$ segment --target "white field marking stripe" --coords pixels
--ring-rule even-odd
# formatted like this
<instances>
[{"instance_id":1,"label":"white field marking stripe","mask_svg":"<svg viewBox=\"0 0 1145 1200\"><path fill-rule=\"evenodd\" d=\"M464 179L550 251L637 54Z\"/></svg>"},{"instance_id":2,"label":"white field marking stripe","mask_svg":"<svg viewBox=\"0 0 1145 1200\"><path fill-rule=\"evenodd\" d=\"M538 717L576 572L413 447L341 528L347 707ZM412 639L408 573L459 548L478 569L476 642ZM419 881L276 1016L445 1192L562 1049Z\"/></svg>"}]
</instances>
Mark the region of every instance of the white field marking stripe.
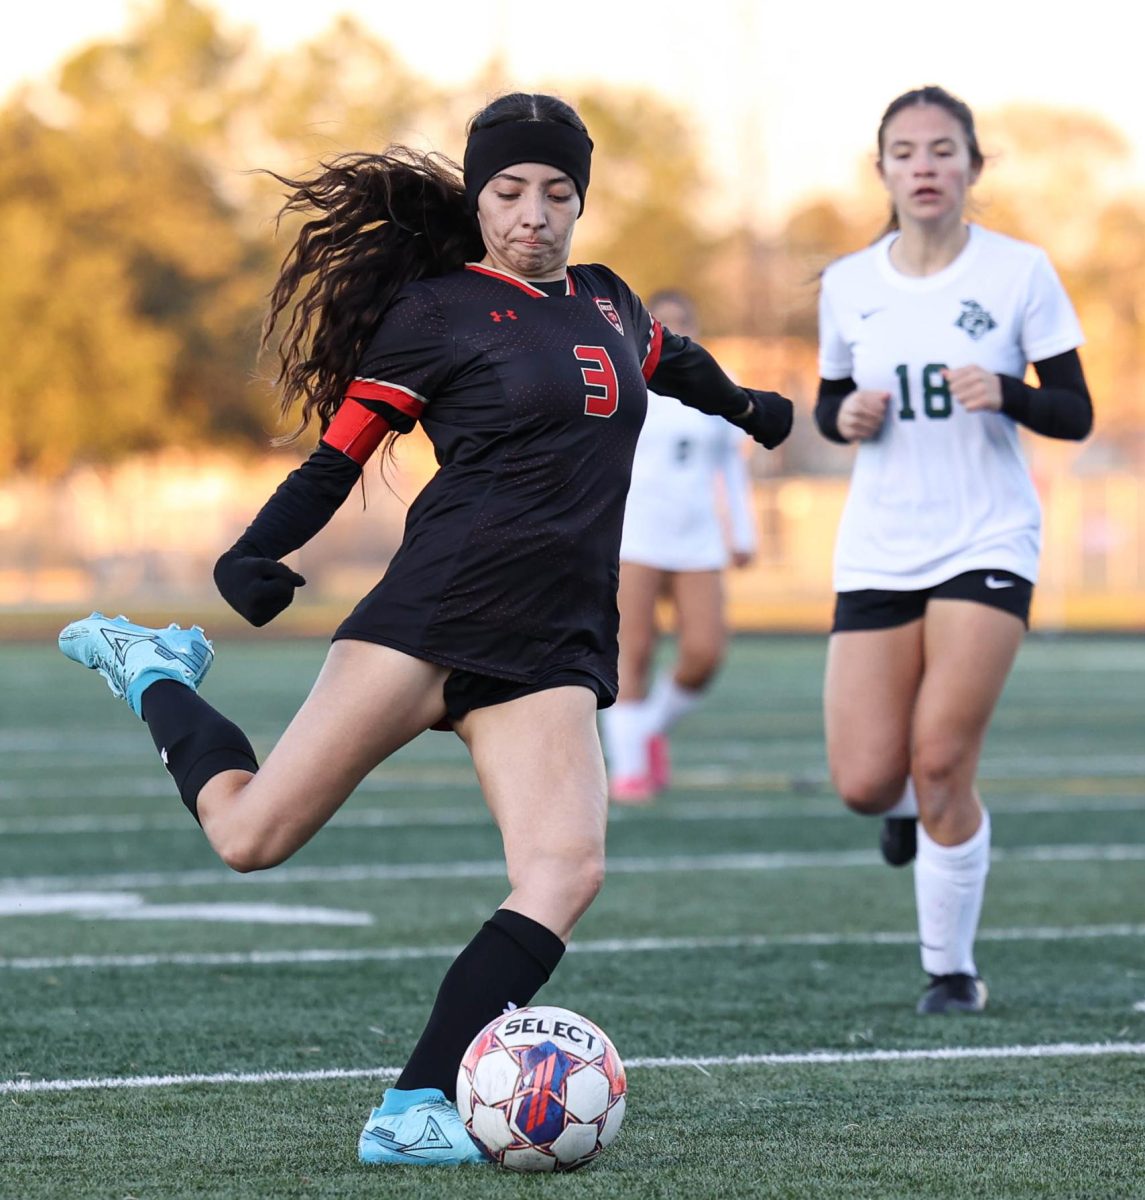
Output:
<instances>
[{"instance_id":1,"label":"white field marking stripe","mask_svg":"<svg viewBox=\"0 0 1145 1200\"><path fill-rule=\"evenodd\" d=\"M237 874L218 869L77 876L36 876L0 878L0 892L62 891L68 888L134 890L138 889L255 884L260 885L301 883L505 878L505 867L501 859L450 863L386 864L356 864L328 867L279 867L272 871ZM843 868L879 865L883 860L876 850L726 854L686 856L679 855L650 858L620 857L608 859L607 872L613 875ZM992 862L1133 862L1145 860L1145 844L1036 846L992 850Z\"/></svg>"},{"instance_id":2,"label":"white field marking stripe","mask_svg":"<svg viewBox=\"0 0 1145 1200\"><path fill-rule=\"evenodd\" d=\"M83 915L90 920L125 921L174 921L208 923L342 926L366 926L374 924L372 913L310 906L249 903L205 903L201 904L143 904L137 907L113 908L91 911Z\"/></svg>"},{"instance_id":3,"label":"white field marking stripe","mask_svg":"<svg viewBox=\"0 0 1145 1200\"><path fill-rule=\"evenodd\" d=\"M756 757L757 749L752 743L734 741L709 744L709 752L723 744L725 751L723 761L678 766L673 777L677 787L751 787L778 791L808 785L828 791L828 776L820 759L812 757L783 771L761 771L730 764L728 760ZM1033 781L1075 776L1089 778L1145 777L1145 755L1095 755L1091 753L1060 756L1000 756L981 765L980 782L986 791L992 782ZM381 793L455 786L477 786L473 770L470 765L412 764L388 764L359 784L358 791ZM56 797L74 774L85 775L84 764L76 756L76 747L70 745L67 765L72 770L59 782L0 777L0 799ZM173 794L171 783L162 773L150 778L84 779L85 796L139 795L144 796ZM39 756L58 753L58 733L50 745L28 747L28 752ZM0 748L8 759L17 751L4 748L0 738Z\"/></svg>"},{"instance_id":4,"label":"white field marking stripe","mask_svg":"<svg viewBox=\"0 0 1145 1200\"><path fill-rule=\"evenodd\" d=\"M802 1053L702 1057L634 1058L625 1060L626 1068L660 1069L693 1066L772 1066L882 1063L991 1059L1035 1059L1059 1057L1102 1057L1116 1055L1145 1056L1145 1042L1111 1042L1106 1043L1063 1043L1043 1045L984 1047L955 1047L897 1050L879 1050L848 1052L810 1051Z\"/></svg>"},{"instance_id":5,"label":"white field marking stripe","mask_svg":"<svg viewBox=\"0 0 1145 1200\"><path fill-rule=\"evenodd\" d=\"M795 1066L966 1060L1071 1058L1145 1055L1145 1043L1115 1042L1107 1043L1066 1043L1023 1046L965 1047L837 1052L811 1051L801 1053L676 1057L638 1057L624 1060L626 1068L656 1070L692 1067ZM400 1075L400 1068L376 1067L372 1068L332 1068L300 1072L272 1071L259 1072L37 1080L20 1079L0 1082L0 1095L87 1090L142 1089L187 1085L288 1083L368 1078L387 1079Z\"/></svg>"},{"instance_id":6,"label":"white field marking stripe","mask_svg":"<svg viewBox=\"0 0 1145 1200\"><path fill-rule=\"evenodd\" d=\"M1145 777L1145 754L1099 755L1091 752L1086 754L1052 756L1016 755L997 758L980 766L979 783L987 792L991 783L1028 779L1033 781L1075 776L1080 778ZM678 769L672 777L676 786L688 781L693 786L792 787L795 781L812 783L826 789L828 776L820 761L812 761L783 773L754 771L723 762ZM724 760L732 760L742 756L736 753L745 743L725 742ZM708 741L708 752L717 751L719 744ZM750 758L761 752L747 745Z\"/></svg>"},{"instance_id":7,"label":"white field marking stripe","mask_svg":"<svg viewBox=\"0 0 1145 1200\"><path fill-rule=\"evenodd\" d=\"M182 952L159 954L0 958L0 970L125 969L165 966L239 966L294 965L418 960L456 957L462 946L426 946L200 953ZM794 947L823 947L865 945L916 945L916 931L874 931L870 932L661 938L605 939L570 943L568 953L622 953ZM1145 925L1118 924L1099 926L978 929L978 942L1096 940L1110 938L1145 938Z\"/></svg>"},{"instance_id":8,"label":"white field marking stripe","mask_svg":"<svg viewBox=\"0 0 1145 1200\"><path fill-rule=\"evenodd\" d=\"M369 777L357 786L360 792L395 792L470 785L476 788L477 783L472 767L446 768L429 766L419 767L387 765L379 775ZM177 797L169 776L157 771L153 778L117 775L93 780L82 779L83 794L90 798L131 796L142 797ZM66 794L77 786L69 775L52 780L26 780L0 777L0 799L30 798L35 799L51 799ZM148 770L148 764L141 764L141 769Z\"/></svg>"},{"instance_id":9,"label":"white field marking stripe","mask_svg":"<svg viewBox=\"0 0 1145 1200\"><path fill-rule=\"evenodd\" d=\"M677 822L794 819L854 819L854 815L834 799L820 797L801 800L722 800L664 803L651 812L619 808L609 815L613 824L654 819ZM181 811L150 815L111 814L100 816L35 817L0 819L0 834L36 836L141 833L175 831L201 836L198 827ZM342 811L328 823L331 828L464 827L489 827L491 821L481 801L465 807L369 809ZM1003 815L1145 812L1145 803L1138 794L1079 797L1066 796L996 799L987 804L992 814Z\"/></svg>"}]
</instances>

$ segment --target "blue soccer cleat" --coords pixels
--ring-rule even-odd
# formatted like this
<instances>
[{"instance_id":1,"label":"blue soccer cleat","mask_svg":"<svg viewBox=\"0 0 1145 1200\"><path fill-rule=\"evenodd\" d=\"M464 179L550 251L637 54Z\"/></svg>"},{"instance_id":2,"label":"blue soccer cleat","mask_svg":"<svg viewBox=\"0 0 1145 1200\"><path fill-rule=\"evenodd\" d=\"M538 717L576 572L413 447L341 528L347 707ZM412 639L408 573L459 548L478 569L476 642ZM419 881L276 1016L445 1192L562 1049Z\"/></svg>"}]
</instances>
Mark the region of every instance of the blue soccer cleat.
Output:
<instances>
[{"instance_id":1,"label":"blue soccer cleat","mask_svg":"<svg viewBox=\"0 0 1145 1200\"><path fill-rule=\"evenodd\" d=\"M68 658L101 674L115 696L126 699L135 715L142 717L141 700L144 689L161 678L176 680L196 690L213 662L213 647L197 625L186 631L173 624L162 630L135 625L122 616L109 619L96 611L88 618L72 622L59 634L59 648Z\"/></svg>"},{"instance_id":2,"label":"blue soccer cleat","mask_svg":"<svg viewBox=\"0 0 1145 1200\"><path fill-rule=\"evenodd\" d=\"M404 1090L390 1088L384 1093L382 1105L373 1109L359 1139L358 1149L360 1161L367 1164L385 1164L447 1166L491 1162L469 1135L459 1115L455 1104L447 1100L439 1089L431 1088Z\"/></svg>"}]
</instances>

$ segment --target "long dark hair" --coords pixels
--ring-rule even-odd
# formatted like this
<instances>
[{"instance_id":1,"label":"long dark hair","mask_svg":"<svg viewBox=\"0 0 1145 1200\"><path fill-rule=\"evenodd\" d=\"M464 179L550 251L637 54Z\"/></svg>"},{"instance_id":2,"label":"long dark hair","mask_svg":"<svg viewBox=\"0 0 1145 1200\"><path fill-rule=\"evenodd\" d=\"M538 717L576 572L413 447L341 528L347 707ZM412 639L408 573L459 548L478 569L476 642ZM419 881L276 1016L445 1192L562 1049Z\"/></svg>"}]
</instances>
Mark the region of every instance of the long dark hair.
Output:
<instances>
[{"instance_id":1,"label":"long dark hair","mask_svg":"<svg viewBox=\"0 0 1145 1200\"><path fill-rule=\"evenodd\" d=\"M289 190L277 222L289 214L310 214L283 261L263 327L262 349L270 347L287 311L291 310L277 345L280 409L285 417L298 403L302 406L297 426L282 441L295 441L315 416L324 433L383 314L403 287L414 280L448 273L485 254L476 218L468 209L459 166L447 157L394 144L381 154L347 154L321 164L315 175L294 179L268 172ZM540 94L513 93L497 98L470 119L466 132L508 121L555 121L585 129L574 109L556 97Z\"/></svg>"},{"instance_id":2,"label":"long dark hair","mask_svg":"<svg viewBox=\"0 0 1145 1200\"><path fill-rule=\"evenodd\" d=\"M963 101L937 85L927 85L902 94L891 102L883 114L878 128L877 139L878 160L881 164L885 151L885 134L887 125L900 112L908 107L929 105L941 108L959 123L966 139L972 167L976 170L980 170L985 161L978 141L973 114L969 106ZM898 216L892 205L888 221L879 238L899 228Z\"/></svg>"}]
</instances>

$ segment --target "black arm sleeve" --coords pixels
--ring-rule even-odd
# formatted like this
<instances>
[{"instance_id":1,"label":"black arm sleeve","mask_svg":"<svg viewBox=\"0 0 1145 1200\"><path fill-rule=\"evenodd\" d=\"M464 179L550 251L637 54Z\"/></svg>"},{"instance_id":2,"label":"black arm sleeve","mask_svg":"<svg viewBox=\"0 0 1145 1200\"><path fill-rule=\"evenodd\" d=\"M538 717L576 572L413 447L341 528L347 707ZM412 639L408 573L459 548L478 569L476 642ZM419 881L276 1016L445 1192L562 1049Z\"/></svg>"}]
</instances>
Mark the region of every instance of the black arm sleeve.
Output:
<instances>
[{"instance_id":1,"label":"black arm sleeve","mask_svg":"<svg viewBox=\"0 0 1145 1200\"><path fill-rule=\"evenodd\" d=\"M1068 440L1082 440L1091 432L1093 421L1092 404L1077 350L1072 350L1033 364L1041 386L1033 387L1021 380L1007 375L999 375L1002 391L1002 412L1033 431L1049 437Z\"/></svg>"},{"instance_id":2,"label":"black arm sleeve","mask_svg":"<svg viewBox=\"0 0 1145 1200\"><path fill-rule=\"evenodd\" d=\"M815 422L821 434L827 439L840 444L848 444L847 440L840 434L838 427L838 416L843 400L856 389L856 384L851 377L838 380L820 379L814 413Z\"/></svg>"},{"instance_id":3,"label":"black arm sleeve","mask_svg":"<svg viewBox=\"0 0 1145 1200\"><path fill-rule=\"evenodd\" d=\"M673 333L664 328L659 362L648 383L652 391L679 399L687 405L709 414L719 416L745 429L766 448L773 448L784 440L792 425L793 407L790 401L776 393L743 388L730 379L708 351L690 339Z\"/></svg>"},{"instance_id":4,"label":"black arm sleeve","mask_svg":"<svg viewBox=\"0 0 1145 1200\"><path fill-rule=\"evenodd\" d=\"M362 468L344 453L320 442L308 459L288 475L241 536L235 547L247 555L278 560L307 542L322 529L345 500L361 476Z\"/></svg>"}]
</instances>

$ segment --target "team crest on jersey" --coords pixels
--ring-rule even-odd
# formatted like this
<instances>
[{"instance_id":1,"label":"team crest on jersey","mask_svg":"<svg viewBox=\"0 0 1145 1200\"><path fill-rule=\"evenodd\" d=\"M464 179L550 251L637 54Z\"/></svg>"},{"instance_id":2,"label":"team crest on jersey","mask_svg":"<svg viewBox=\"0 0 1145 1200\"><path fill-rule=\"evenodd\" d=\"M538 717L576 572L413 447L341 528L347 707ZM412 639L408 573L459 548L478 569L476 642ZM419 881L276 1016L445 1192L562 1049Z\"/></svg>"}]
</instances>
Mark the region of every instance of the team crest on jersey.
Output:
<instances>
[{"instance_id":1,"label":"team crest on jersey","mask_svg":"<svg viewBox=\"0 0 1145 1200\"><path fill-rule=\"evenodd\" d=\"M997 327L997 323L988 311L975 300L962 300L963 311L954 324L963 330L974 340L978 340L986 334Z\"/></svg>"},{"instance_id":2,"label":"team crest on jersey","mask_svg":"<svg viewBox=\"0 0 1145 1200\"><path fill-rule=\"evenodd\" d=\"M594 297L594 301L602 315L606 318L621 335L625 335L621 319L610 298L604 297Z\"/></svg>"}]
</instances>

